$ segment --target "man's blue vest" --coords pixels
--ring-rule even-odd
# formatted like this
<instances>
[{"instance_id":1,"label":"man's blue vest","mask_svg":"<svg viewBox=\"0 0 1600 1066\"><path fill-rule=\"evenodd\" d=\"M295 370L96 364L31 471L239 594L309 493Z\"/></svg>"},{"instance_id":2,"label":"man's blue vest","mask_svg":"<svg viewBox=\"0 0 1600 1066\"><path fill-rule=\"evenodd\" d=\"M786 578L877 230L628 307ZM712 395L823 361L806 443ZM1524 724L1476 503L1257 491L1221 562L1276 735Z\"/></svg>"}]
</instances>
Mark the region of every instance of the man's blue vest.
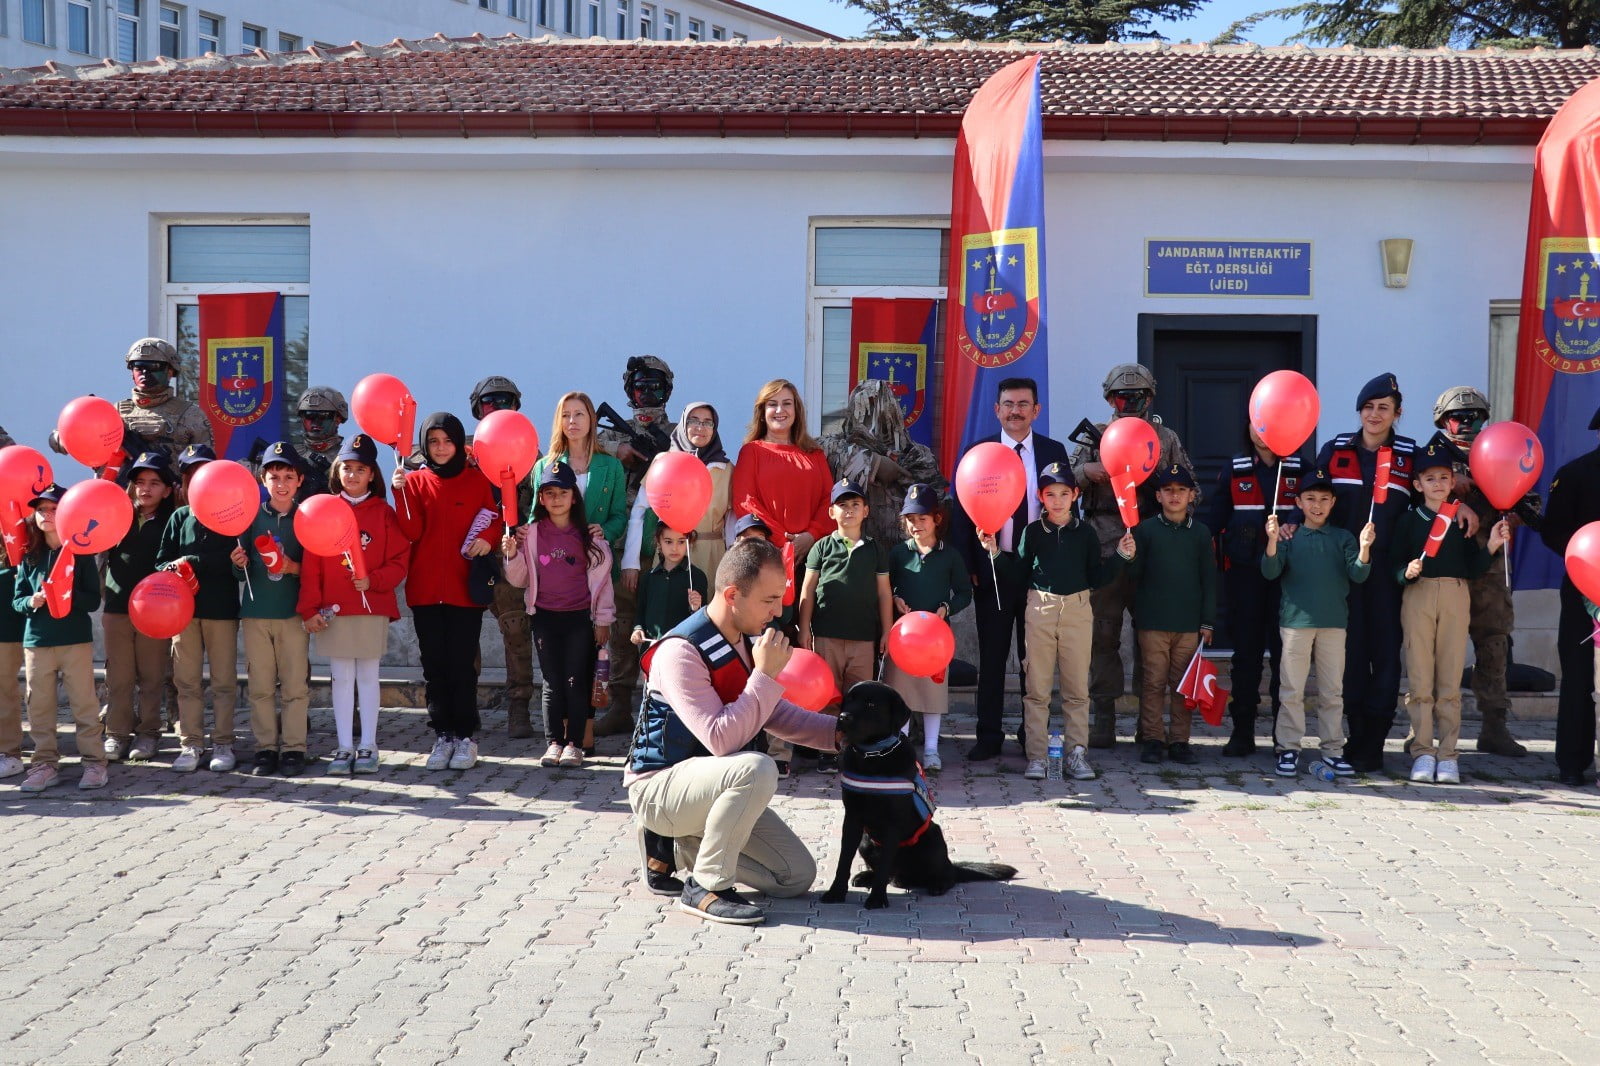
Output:
<instances>
[{"instance_id":1,"label":"man's blue vest","mask_svg":"<svg viewBox=\"0 0 1600 1066\"><path fill-rule=\"evenodd\" d=\"M648 684L634 733L630 757L630 769L635 773L645 773L665 769L688 759L712 754ZM707 667L714 688L724 704L732 702L742 693L750 676L750 669L702 608L689 616L651 646L641 657L641 667L647 676L655 653L668 640L686 640L694 647ZM761 736L759 732L742 750L762 751Z\"/></svg>"}]
</instances>

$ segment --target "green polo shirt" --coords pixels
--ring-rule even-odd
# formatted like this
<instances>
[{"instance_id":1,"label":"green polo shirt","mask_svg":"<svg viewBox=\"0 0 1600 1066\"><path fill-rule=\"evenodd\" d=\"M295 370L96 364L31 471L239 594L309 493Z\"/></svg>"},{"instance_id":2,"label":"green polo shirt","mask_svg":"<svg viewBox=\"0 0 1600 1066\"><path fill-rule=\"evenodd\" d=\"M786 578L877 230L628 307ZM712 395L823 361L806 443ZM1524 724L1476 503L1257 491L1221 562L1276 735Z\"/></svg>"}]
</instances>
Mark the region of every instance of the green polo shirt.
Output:
<instances>
[{"instance_id":1,"label":"green polo shirt","mask_svg":"<svg viewBox=\"0 0 1600 1066\"><path fill-rule=\"evenodd\" d=\"M38 552L24 556L17 571L13 593L13 607L26 618L23 642L26 648L48 648L93 643L91 614L101 606L100 576L94 555L78 556L73 573L71 608L66 617L58 619L52 616L47 605L35 608L30 605L31 597L42 589L62 549Z\"/></svg>"},{"instance_id":2,"label":"green polo shirt","mask_svg":"<svg viewBox=\"0 0 1600 1066\"><path fill-rule=\"evenodd\" d=\"M1213 623L1216 604L1216 567L1211 534L1205 525L1190 518L1175 524L1159 514L1141 522L1134 530L1136 556L1125 567L1135 581L1134 616L1136 629L1179 633L1194 632Z\"/></svg>"},{"instance_id":3,"label":"green polo shirt","mask_svg":"<svg viewBox=\"0 0 1600 1066\"><path fill-rule=\"evenodd\" d=\"M249 582L239 589L239 618L284 619L296 617L300 585L299 574L280 574L278 579L272 581L254 541L262 534L272 534L282 543L285 556L295 563L303 562L303 551L294 530L293 518L298 505L294 505L285 513L277 512L269 503L263 502L251 526L241 539L247 556ZM233 574L243 583L245 572L234 567Z\"/></svg>"},{"instance_id":4,"label":"green polo shirt","mask_svg":"<svg viewBox=\"0 0 1600 1066\"><path fill-rule=\"evenodd\" d=\"M138 582L155 571L158 548L167 522L174 508L164 505L147 517L136 512L133 525L119 544L107 553L104 581L104 609L107 614L127 614L128 598Z\"/></svg>"},{"instance_id":5,"label":"green polo shirt","mask_svg":"<svg viewBox=\"0 0 1600 1066\"><path fill-rule=\"evenodd\" d=\"M658 640L692 613L689 607L688 594L691 588L700 593L704 601L709 600L709 589L704 572L690 564L686 558L670 569L658 563L640 577L637 592L636 623L650 641Z\"/></svg>"},{"instance_id":6,"label":"green polo shirt","mask_svg":"<svg viewBox=\"0 0 1600 1066\"><path fill-rule=\"evenodd\" d=\"M157 554L157 566L183 559L189 560L200 586L195 598L195 619L234 620L239 617L239 587L230 558L233 548L237 546L237 538L227 538L208 529L195 517L189 506L181 506L172 513L163 532Z\"/></svg>"},{"instance_id":7,"label":"green polo shirt","mask_svg":"<svg viewBox=\"0 0 1600 1066\"><path fill-rule=\"evenodd\" d=\"M995 562L1011 557L1032 589L1059 595L1070 595L1099 588L1121 573L1125 561L1113 550L1108 559L1103 559L1097 533L1083 521L1073 517L1066 526L1057 526L1045 516L1023 528L1014 556L1001 555Z\"/></svg>"},{"instance_id":8,"label":"green polo shirt","mask_svg":"<svg viewBox=\"0 0 1600 1066\"><path fill-rule=\"evenodd\" d=\"M1357 537L1341 527L1326 524L1317 528L1302 524L1290 540L1278 542L1274 556L1262 555L1261 569L1265 578L1281 580L1280 627L1346 629L1348 620L1347 596L1350 584L1365 582L1371 570L1370 564L1360 562Z\"/></svg>"},{"instance_id":9,"label":"green polo shirt","mask_svg":"<svg viewBox=\"0 0 1600 1066\"><path fill-rule=\"evenodd\" d=\"M1468 537L1455 522L1451 522L1435 556L1423 559L1421 578L1449 577L1470 580L1479 576L1488 570L1494 559L1486 547ZM1396 522L1391 543L1390 557L1395 569L1395 578L1402 585L1413 584L1404 575L1410 562L1422 556L1428 536L1437 513L1422 504L1417 504L1401 514Z\"/></svg>"},{"instance_id":10,"label":"green polo shirt","mask_svg":"<svg viewBox=\"0 0 1600 1066\"><path fill-rule=\"evenodd\" d=\"M926 555L919 551L914 541L909 538L889 549L889 559L892 593L905 601L912 611L936 612L939 605L945 605L952 616L966 607L972 601L972 588L969 575L960 553L939 541Z\"/></svg>"},{"instance_id":11,"label":"green polo shirt","mask_svg":"<svg viewBox=\"0 0 1600 1066\"><path fill-rule=\"evenodd\" d=\"M878 641L880 620L878 599L877 576L890 574L888 554L880 543L867 536L851 544L836 530L814 543L806 561L806 569L817 572L816 605L811 618L812 635L834 639Z\"/></svg>"}]
</instances>

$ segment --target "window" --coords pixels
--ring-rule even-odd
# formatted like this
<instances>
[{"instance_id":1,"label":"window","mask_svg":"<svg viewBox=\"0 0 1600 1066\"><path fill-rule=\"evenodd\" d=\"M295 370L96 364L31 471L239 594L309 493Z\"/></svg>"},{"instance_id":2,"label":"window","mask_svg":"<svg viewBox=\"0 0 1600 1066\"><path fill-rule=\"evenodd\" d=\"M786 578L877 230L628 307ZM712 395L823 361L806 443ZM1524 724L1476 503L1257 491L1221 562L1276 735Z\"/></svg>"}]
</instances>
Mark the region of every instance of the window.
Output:
<instances>
[{"instance_id":1,"label":"window","mask_svg":"<svg viewBox=\"0 0 1600 1066\"><path fill-rule=\"evenodd\" d=\"M22 0L22 33L24 40L38 44L48 44L46 28L46 15L45 0Z\"/></svg>"},{"instance_id":2,"label":"window","mask_svg":"<svg viewBox=\"0 0 1600 1066\"><path fill-rule=\"evenodd\" d=\"M223 42L223 21L220 17L202 13L197 18L199 48L202 53L211 52L220 54L224 53Z\"/></svg>"},{"instance_id":3,"label":"window","mask_svg":"<svg viewBox=\"0 0 1600 1066\"><path fill-rule=\"evenodd\" d=\"M736 41L747 42L749 38L747 34L737 32L733 34L732 39Z\"/></svg>"},{"instance_id":4,"label":"window","mask_svg":"<svg viewBox=\"0 0 1600 1066\"><path fill-rule=\"evenodd\" d=\"M494 0L479 0L478 6L482 9L491 11L495 10L494 4Z\"/></svg>"},{"instance_id":5,"label":"window","mask_svg":"<svg viewBox=\"0 0 1600 1066\"><path fill-rule=\"evenodd\" d=\"M67 8L68 48L74 52L88 54L92 52L90 31L91 23L91 12L87 3L69 2Z\"/></svg>"},{"instance_id":6,"label":"window","mask_svg":"<svg viewBox=\"0 0 1600 1066\"><path fill-rule=\"evenodd\" d=\"M522 9L522 0L506 0L506 13L508 17L518 19L523 18Z\"/></svg>"},{"instance_id":7,"label":"window","mask_svg":"<svg viewBox=\"0 0 1600 1066\"><path fill-rule=\"evenodd\" d=\"M726 31L723 27L713 25L711 31L711 39L714 41L724 41L726 38Z\"/></svg>"},{"instance_id":8,"label":"window","mask_svg":"<svg viewBox=\"0 0 1600 1066\"><path fill-rule=\"evenodd\" d=\"M537 0L536 15L536 20L540 26L551 26L550 0Z\"/></svg>"},{"instance_id":9,"label":"window","mask_svg":"<svg viewBox=\"0 0 1600 1066\"><path fill-rule=\"evenodd\" d=\"M117 0L116 36L116 57L119 62L130 63L138 61L140 54L140 0Z\"/></svg>"},{"instance_id":10,"label":"window","mask_svg":"<svg viewBox=\"0 0 1600 1066\"><path fill-rule=\"evenodd\" d=\"M577 8L578 0L564 0L563 24L562 29L564 33L575 34L577 29Z\"/></svg>"},{"instance_id":11,"label":"window","mask_svg":"<svg viewBox=\"0 0 1600 1066\"><path fill-rule=\"evenodd\" d=\"M820 417L823 432L837 431L844 413L850 381L851 300L858 296L944 299L948 252L948 223L942 219L813 219L808 315L807 394L822 397ZM944 322L941 308L935 351L929 354L930 385L938 379L941 362Z\"/></svg>"},{"instance_id":12,"label":"window","mask_svg":"<svg viewBox=\"0 0 1600 1066\"><path fill-rule=\"evenodd\" d=\"M663 30L662 39L670 41L678 39L679 33L679 16L678 12L666 11L663 17Z\"/></svg>"},{"instance_id":13,"label":"window","mask_svg":"<svg viewBox=\"0 0 1600 1066\"><path fill-rule=\"evenodd\" d=\"M160 22L159 55L172 58L178 58L182 56L181 43L181 10L168 5L162 5L159 14Z\"/></svg>"},{"instance_id":14,"label":"window","mask_svg":"<svg viewBox=\"0 0 1600 1066\"><path fill-rule=\"evenodd\" d=\"M592 37L601 37L601 27L602 23L601 4L596 0L588 4L588 12L586 28L587 36Z\"/></svg>"},{"instance_id":15,"label":"window","mask_svg":"<svg viewBox=\"0 0 1600 1066\"><path fill-rule=\"evenodd\" d=\"M619 40L626 40L630 38L630 25L631 19L630 0L617 0L616 15L616 29L615 38Z\"/></svg>"},{"instance_id":16,"label":"window","mask_svg":"<svg viewBox=\"0 0 1600 1066\"><path fill-rule=\"evenodd\" d=\"M641 4L640 11L638 38L643 39L654 39L655 33L655 6L647 4Z\"/></svg>"},{"instance_id":17,"label":"window","mask_svg":"<svg viewBox=\"0 0 1600 1066\"><path fill-rule=\"evenodd\" d=\"M260 27L244 24L242 28L242 46L248 50L264 48L265 30Z\"/></svg>"},{"instance_id":18,"label":"window","mask_svg":"<svg viewBox=\"0 0 1600 1066\"><path fill-rule=\"evenodd\" d=\"M292 404L308 384L309 298L309 225L301 218L295 219L192 223L180 220L164 222L160 335L174 337L180 358L179 394L190 400L198 400L199 344L198 295L221 292L265 291L283 293L285 352L275 379L284 397L285 423L274 431L257 427L264 437L288 439L298 438Z\"/></svg>"},{"instance_id":19,"label":"window","mask_svg":"<svg viewBox=\"0 0 1600 1066\"><path fill-rule=\"evenodd\" d=\"M702 19L688 19L688 26L687 39L693 41L699 41L703 39L704 33L704 24Z\"/></svg>"},{"instance_id":20,"label":"window","mask_svg":"<svg viewBox=\"0 0 1600 1066\"><path fill-rule=\"evenodd\" d=\"M278 46L277 50L281 52L288 52L299 51L301 48L301 39L295 36L283 33L279 33L278 38Z\"/></svg>"},{"instance_id":21,"label":"window","mask_svg":"<svg viewBox=\"0 0 1600 1066\"><path fill-rule=\"evenodd\" d=\"M1516 370L1517 337L1520 319L1520 299L1492 301L1489 308L1490 319L1488 365L1488 395L1495 420L1507 420L1513 417L1514 393Z\"/></svg>"}]
</instances>

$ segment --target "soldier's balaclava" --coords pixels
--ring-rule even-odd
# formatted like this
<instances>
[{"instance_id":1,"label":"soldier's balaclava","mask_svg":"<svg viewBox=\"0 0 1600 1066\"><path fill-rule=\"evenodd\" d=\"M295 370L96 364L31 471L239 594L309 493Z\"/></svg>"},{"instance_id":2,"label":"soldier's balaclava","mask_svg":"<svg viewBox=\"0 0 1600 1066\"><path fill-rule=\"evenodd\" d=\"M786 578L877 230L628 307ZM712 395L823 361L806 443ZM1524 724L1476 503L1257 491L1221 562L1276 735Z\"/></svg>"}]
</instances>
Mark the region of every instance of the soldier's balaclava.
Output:
<instances>
[{"instance_id":1,"label":"soldier's balaclava","mask_svg":"<svg viewBox=\"0 0 1600 1066\"><path fill-rule=\"evenodd\" d=\"M635 356L628 360L623 378L628 403L636 420L644 424L663 423L667 420L666 407L672 393L672 373L663 361L653 356Z\"/></svg>"},{"instance_id":2,"label":"soldier's balaclava","mask_svg":"<svg viewBox=\"0 0 1600 1066\"><path fill-rule=\"evenodd\" d=\"M173 370L166 363L152 360L148 361L140 360L129 364L133 387L134 397L141 406L152 406L165 402L172 397L171 379Z\"/></svg>"}]
</instances>

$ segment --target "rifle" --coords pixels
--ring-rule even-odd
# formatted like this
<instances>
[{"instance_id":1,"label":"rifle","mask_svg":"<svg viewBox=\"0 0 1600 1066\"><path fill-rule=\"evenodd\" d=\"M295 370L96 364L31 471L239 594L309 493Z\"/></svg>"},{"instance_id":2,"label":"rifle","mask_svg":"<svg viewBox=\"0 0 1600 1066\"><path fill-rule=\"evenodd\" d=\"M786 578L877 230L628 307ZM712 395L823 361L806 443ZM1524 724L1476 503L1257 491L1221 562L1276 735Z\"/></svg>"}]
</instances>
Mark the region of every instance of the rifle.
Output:
<instances>
[{"instance_id":1,"label":"rifle","mask_svg":"<svg viewBox=\"0 0 1600 1066\"><path fill-rule=\"evenodd\" d=\"M667 450L670 445L670 437L658 426L652 426L641 432L634 428L630 420L624 419L609 403L603 402L597 408L596 427L622 435L647 464L659 453Z\"/></svg>"},{"instance_id":2,"label":"rifle","mask_svg":"<svg viewBox=\"0 0 1600 1066\"><path fill-rule=\"evenodd\" d=\"M1091 450L1098 449L1101 433L1089 419L1085 418L1074 429L1068 437L1070 441Z\"/></svg>"}]
</instances>

